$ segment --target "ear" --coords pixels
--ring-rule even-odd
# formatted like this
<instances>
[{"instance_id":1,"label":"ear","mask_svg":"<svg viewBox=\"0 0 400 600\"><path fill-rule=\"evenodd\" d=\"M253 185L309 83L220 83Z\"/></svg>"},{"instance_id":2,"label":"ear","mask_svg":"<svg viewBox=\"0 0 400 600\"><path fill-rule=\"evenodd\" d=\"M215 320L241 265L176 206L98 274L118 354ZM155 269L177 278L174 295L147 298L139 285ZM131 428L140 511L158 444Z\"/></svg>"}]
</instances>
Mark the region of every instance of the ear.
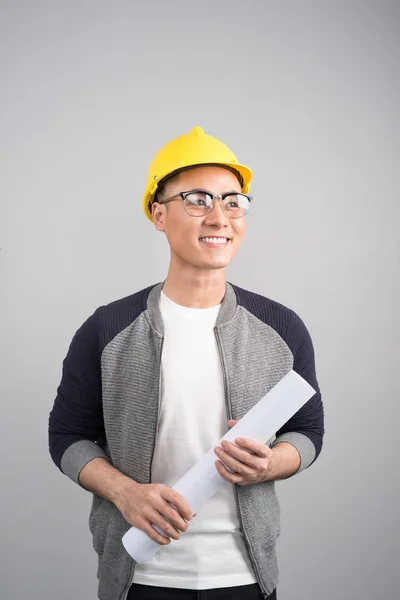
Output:
<instances>
[{"instance_id":1,"label":"ear","mask_svg":"<svg viewBox=\"0 0 400 600\"><path fill-rule=\"evenodd\" d=\"M154 225L158 231L165 231L165 227L166 209L165 205L160 204L156 202L152 204L152 217Z\"/></svg>"}]
</instances>

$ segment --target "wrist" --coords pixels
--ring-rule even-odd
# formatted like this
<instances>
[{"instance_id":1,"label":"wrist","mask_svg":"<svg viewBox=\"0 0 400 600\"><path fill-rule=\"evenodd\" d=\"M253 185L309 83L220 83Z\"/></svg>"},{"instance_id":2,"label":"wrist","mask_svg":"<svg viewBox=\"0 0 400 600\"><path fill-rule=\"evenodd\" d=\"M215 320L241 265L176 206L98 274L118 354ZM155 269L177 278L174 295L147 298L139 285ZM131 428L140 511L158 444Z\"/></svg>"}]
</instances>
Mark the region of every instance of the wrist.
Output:
<instances>
[{"instance_id":1,"label":"wrist","mask_svg":"<svg viewBox=\"0 0 400 600\"><path fill-rule=\"evenodd\" d=\"M279 453L276 452L275 448L271 448L271 452L266 471L264 481L273 481L275 478L275 476L279 469L278 467L279 461Z\"/></svg>"},{"instance_id":2,"label":"wrist","mask_svg":"<svg viewBox=\"0 0 400 600\"><path fill-rule=\"evenodd\" d=\"M122 474L116 478L112 493L110 499L117 508L123 513L127 502L128 496L130 498L140 484L134 480Z\"/></svg>"},{"instance_id":3,"label":"wrist","mask_svg":"<svg viewBox=\"0 0 400 600\"><path fill-rule=\"evenodd\" d=\"M272 454L267 469L267 480L279 480L288 478L295 474L298 470L300 466L300 455L296 448L291 444L283 441L278 443L271 448Z\"/></svg>"}]
</instances>

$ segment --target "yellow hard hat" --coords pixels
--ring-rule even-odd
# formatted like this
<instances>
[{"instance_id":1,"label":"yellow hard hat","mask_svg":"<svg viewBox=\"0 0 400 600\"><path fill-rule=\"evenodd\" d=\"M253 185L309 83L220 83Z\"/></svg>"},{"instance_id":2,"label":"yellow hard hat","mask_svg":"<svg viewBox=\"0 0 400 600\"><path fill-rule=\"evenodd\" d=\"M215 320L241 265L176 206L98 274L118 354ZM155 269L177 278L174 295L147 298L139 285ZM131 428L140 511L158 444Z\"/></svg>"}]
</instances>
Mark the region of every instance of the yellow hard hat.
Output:
<instances>
[{"instance_id":1,"label":"yellow hard hat","mask_svg":"<svg viewBox=\"0 0 400 600\"><path fill-rule=\"evenodd\" d=\"M160 181L175 171L190 166L205 164L220 164L235 169L241 176L243 180L242 191L247 194L250 190L250 185L252 177L252 171L247 167L239 163L232 151L221 141L205 133L201 127L195 127L188 133L180 136L167 143L156 155L151 163L148 173L146 190L143 200L143 209L147 217L152 220L151 209L149 205L153 200Z\"/></svg>"}]
</instances>

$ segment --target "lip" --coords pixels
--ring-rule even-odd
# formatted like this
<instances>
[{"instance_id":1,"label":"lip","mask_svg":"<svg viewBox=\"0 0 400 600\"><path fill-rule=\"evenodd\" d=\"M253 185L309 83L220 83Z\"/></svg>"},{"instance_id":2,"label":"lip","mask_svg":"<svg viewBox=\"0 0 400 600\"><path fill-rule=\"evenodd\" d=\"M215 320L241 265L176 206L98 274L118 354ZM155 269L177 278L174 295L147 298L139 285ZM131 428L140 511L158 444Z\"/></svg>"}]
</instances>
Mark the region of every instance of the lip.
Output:
<instances>
[{"instance_id":1,"label":"lip","mask_svg":"<svg viewBox=\"0 0 400 600\"><path fill-rule=\"evenodd\" d=\"M231 239L226 236L203 236L206 237L217 237L215 238L222 237L226 237L227 241L224 243L220 243L206 242L199 238L199 242L205 246L209 248L226 248L231 241Z\"/></svg>"}]
</instances>

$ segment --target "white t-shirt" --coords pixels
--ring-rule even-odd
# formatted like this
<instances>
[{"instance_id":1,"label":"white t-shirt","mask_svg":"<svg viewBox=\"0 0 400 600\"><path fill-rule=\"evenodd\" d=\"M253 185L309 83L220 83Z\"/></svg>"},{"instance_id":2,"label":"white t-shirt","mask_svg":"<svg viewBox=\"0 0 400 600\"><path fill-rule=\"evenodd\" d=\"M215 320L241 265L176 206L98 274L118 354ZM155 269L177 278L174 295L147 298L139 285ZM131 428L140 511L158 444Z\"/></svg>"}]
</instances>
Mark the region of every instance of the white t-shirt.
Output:
<instances>
[{"instance_id":1,"label":"white t-shirt","mask_svg":"<svg viewBox=\"0 0 400 600\"><path fill-rule=\"evenodd\" d=\"M228 418L226 410L222 369L214 329L220 306L203 309L194 309L178 305L161 292L160 305L165 331L162 359L164 391L161 401L157 437L152 465L151 482L164 484L172 487L228 430ZM212 498L200 508L179 540L172 540L168 546L163 547L146 563L136 565L133 579L134 583L164 587L192 589L203 589L247 585L257 582L248 554L237 513L233 484L225 481Z\"/></svg>"}]
</instances>

